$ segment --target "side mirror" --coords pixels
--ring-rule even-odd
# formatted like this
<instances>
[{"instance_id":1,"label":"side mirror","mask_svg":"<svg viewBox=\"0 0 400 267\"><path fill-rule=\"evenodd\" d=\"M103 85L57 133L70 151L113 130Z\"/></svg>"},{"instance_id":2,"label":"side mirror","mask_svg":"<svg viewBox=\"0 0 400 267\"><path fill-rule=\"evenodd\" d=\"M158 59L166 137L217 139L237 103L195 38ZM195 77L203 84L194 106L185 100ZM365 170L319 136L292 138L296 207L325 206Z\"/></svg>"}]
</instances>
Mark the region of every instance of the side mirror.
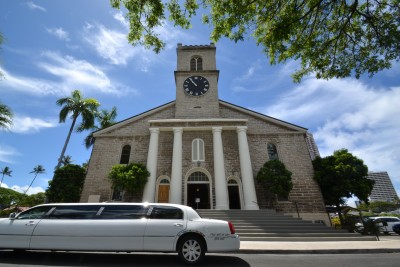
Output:
<instances>
[{"instance_id":1,"label":"side mirror","mask_svg":"<svg viewBox=\"0 0 400 267\"><path fill-rule=\"evenodd\" d=\"M17 213L11 213L9 216L10 221L11 220L14 220L16 217Z\"/></svg>"}]
</instances>

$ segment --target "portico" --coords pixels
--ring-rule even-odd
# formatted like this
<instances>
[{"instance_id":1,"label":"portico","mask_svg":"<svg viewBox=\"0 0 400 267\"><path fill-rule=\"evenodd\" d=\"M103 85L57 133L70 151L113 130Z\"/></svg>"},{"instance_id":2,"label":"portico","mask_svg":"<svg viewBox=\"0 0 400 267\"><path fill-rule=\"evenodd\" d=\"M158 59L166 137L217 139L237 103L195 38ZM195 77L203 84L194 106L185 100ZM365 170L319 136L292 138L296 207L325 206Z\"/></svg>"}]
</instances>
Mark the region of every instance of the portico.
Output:
<instances>
[{"instance_id":1,"label":"portico","mask_svg":"<svg viewBox=\"0 0 400 267\"><path fill-rule=\"evenodd\" d=\"M177 204L187 204L182 202L187 201L187 197L183 198L182 189L187 188L187 184L183 187L184 179L182 171L182 152L184 149L182 146L182 137L185 132L211 132L213 137L212 141L213 153L214 178L215 194L210 198L215 198L215 206L211 206L212 209L217 209L224 210L229 209L228 187L224 161L223 137L222 133L226 131L236 131L237 135L237 140L239 145L240 173L243 184L246 183L241 189L243 192L243 200L244 206L242 209L254 210L258 209L256 193L253 176L246 130L247 130L247 120L243 119L168 119L166 120L152 120L148 122L152 127L149 129L150 133L149 154L148 152L147 164L150 174L143 196L143 201L150 202L156 202L155 198L157 173L156 169L150 166L157 166L159 134L166 132L173 132L173 144L171 176L169 202ZM192 158L193 165L199 163ZM209 161L212 159L205 159ZM174 127L169 126L174 125Z\"/></svg>"}]
</instances>

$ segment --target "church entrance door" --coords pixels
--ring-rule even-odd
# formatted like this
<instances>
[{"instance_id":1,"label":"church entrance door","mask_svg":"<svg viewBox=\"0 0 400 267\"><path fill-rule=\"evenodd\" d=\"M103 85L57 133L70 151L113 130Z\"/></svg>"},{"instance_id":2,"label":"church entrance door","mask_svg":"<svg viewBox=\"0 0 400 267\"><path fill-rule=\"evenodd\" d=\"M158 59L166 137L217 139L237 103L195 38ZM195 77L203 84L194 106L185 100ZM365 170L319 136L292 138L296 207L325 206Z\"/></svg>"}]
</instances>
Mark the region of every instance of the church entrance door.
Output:
<instances>
[{"instance_id":1,"label":"church entrance door","mask_svg":"<svg viewBox=\"0 0 400 267\"><path fill-rule=\"evenodd\" d=\"M209 184L194 183L192 184L188 184L187 187L187 192L188 200L187 198L188 206L189 206L195 209L210 209L209 185Z\"/></svg>"},{"instance_id":2,"label":"church entrance door","mask_svg":"<svg viewBox=\"0 0 400 267\"><path fill-rule=\"evenodd\" d=\"M159 178L161 179L158 184L158 188L157 199L158 203L168 203L169 201L170 182L169 178L167 177L163 177L165 178Z\"/></svg>"},{"instance_id":3,"label":"church entrance door","mask_svg":"<svg viewBox=\"0 0 400 267\"><path fill-rule=\"evenodd\" d=\"M168 185L164 185L160 184L159 186L158 197L158 203L168 203L169 201L169 196L170 186Z\"/></svg>"},{"instance_id":4,"label":"church entrance door","mask_svg":"<svg viewBox=\"0 0 400 267\"><path fill-rule=\"evenodd\" d=\"M228 187L229 203L229 209L241 209L240 201L239 188L236 184L236 186L229 185Z\"/></svg>"}]
</instances>

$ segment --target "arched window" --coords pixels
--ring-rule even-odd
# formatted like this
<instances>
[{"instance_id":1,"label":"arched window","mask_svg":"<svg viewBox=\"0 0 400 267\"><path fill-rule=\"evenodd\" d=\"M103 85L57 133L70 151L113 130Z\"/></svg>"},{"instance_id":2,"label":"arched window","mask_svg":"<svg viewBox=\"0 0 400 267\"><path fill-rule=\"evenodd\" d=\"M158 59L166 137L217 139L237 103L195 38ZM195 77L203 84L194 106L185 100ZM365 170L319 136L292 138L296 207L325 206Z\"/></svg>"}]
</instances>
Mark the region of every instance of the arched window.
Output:
<instances>
[{"instance_id":1,"label":"arched window","mask_svg":"<svg viewBox=\"0 0 400 267\"><path fill-rule=\"evenodd\" d=\"M193 71L193 70L195 71L199 71L203 70L202 65L202 58L199 56L195 56L191 58L190 65L190 70Z\"/></svg>"},{"instance_id":2,"label":"arched window","mask_svg":"<svg viewBox=\"0 0 400 267\"><path fill-rule=\"evenodd\" d=\"M201 139L197 138L192 141L192 161L195 162L203 161L205 160L204 145L204 141Z\"/></svg>"},{"instance_id":3,"label":"arched window","mask_svg":"<svg viewBox=\"0 0 400 267\"><path fill-rule=\"evenodd\" d=\"M209 180L206 174L202 172L195 172L191 174L188 179L188 183L199 182L209 182Z\"/></svg>"},{"instance_id":4,"label":"arched window","mask_svg":"<svg viewBox=\"0 0 400 267\"><path fill-rule=\"evenodd\" d=\"M270 143L269 144L268 142L267 147L268 152L269 160L279 160L279 159L276 147L274 144Z\"/></svg>"},{"instance_id":5,"label":"arched window","mask_svg":"<svg viewBox=\"0 0 400 267\"><path fill-rule=\"evenodd\" d=\"M125 145L123 148L121 153L120 164L129 164L130 154L131 150L131 146L129 145Z\"/></svg>"}]
</instances>

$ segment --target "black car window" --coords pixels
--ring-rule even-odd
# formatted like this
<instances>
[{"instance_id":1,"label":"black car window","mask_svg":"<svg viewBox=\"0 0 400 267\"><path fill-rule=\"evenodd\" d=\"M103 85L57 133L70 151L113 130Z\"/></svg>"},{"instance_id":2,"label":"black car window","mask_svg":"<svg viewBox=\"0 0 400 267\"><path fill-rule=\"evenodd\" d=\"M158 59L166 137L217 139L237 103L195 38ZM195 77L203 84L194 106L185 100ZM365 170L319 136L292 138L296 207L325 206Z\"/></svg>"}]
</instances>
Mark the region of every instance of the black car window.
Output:
<instances>
[{"instance_id":1,"label":"black car window","mask_svg":"<svg viewBox=\"0 0 400 267\"><path fill-rule=\"evenodd\" d=\"M175 207L163 206L155 206L152 211L150 215L150 219L183 219L183 213L181 209Z\"/></svg>"},{"instance_id":2,"label":"black car window","mask_svg":"<svg viewBox=\"0 0 400 267\"><path fill-rule=\"evenodd\" d=\"M50 210L53 207L51 206L42 206L40 207L36 207L28 210L19 214L17 218L15 219L40 219L44 217Z\"/></svg>"},{"instance_id":3,"label":"black car window","mask_svg":"<svg viewBox=\"0 0 400 267\"><path fill-rule=\"evenodd\" d=\"M100 208L100 206L96 205L84 205L80 206L57 206L53 212L49 215L49 219L92 219L96 214Z\"/></svg>"},{"instance_id":4,"label":"black car window","mask_svg":"<svg viewBox=\"0 0 400 267\"><path fill-rule=\"evenodd\" d=\"M141 205L112 205L108 206L104 206L104 208L98 215L97 213L96 219L140 219L146 216L147 208Z\"/></svg>"}]
</instances>

